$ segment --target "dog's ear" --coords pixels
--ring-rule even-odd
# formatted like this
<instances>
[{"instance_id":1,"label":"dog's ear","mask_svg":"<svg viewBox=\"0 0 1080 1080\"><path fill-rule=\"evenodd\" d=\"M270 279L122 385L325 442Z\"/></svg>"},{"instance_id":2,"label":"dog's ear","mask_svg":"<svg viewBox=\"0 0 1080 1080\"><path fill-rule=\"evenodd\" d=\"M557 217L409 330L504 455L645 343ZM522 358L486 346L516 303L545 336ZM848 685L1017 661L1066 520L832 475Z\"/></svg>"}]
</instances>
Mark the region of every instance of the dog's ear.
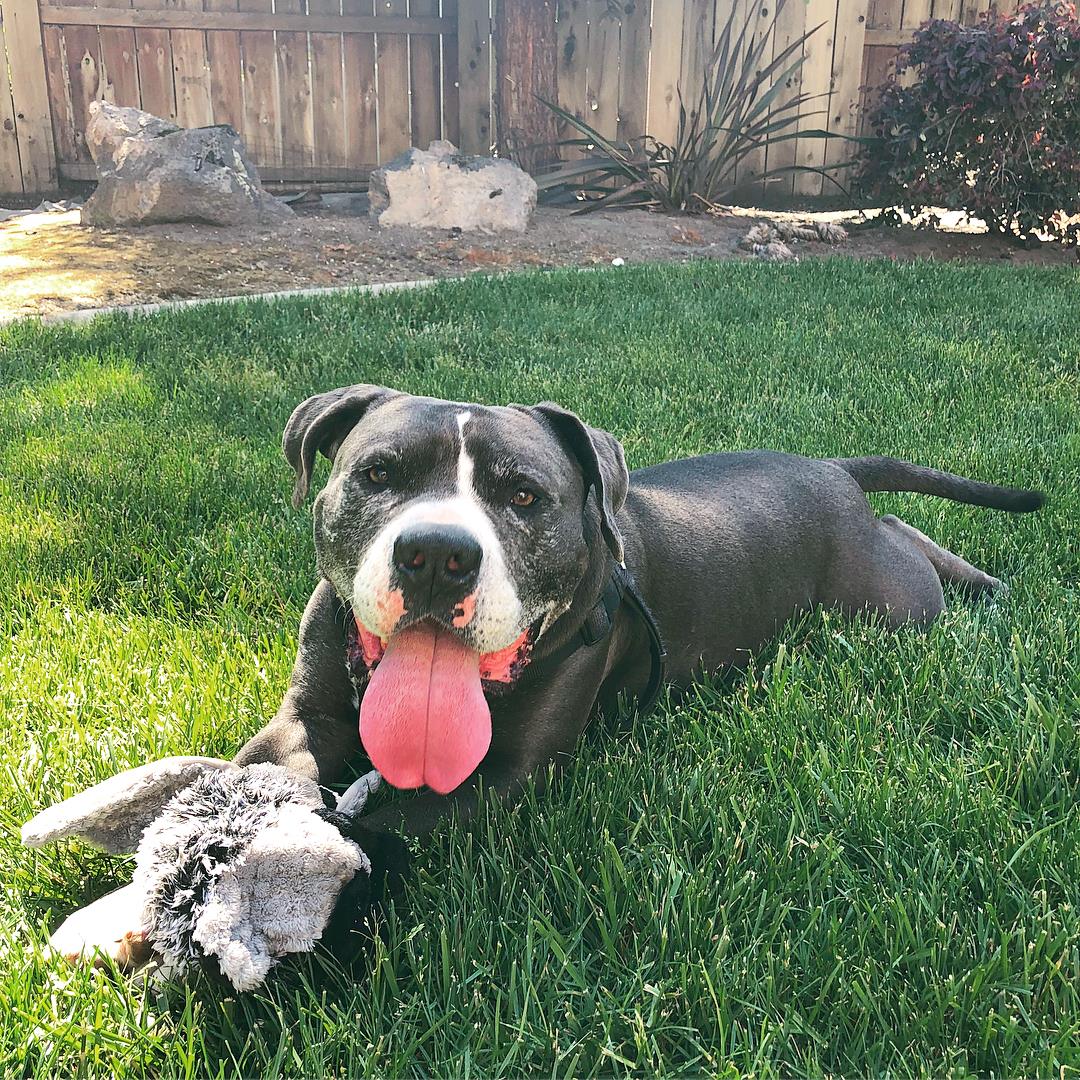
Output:
<instances>
[{"instance_id":1,"label":"dog's ear","mask_svg":"<svg viewBox=\"0 0 1080 1080\"><path fill-rule=\"evenodd\" d=\"M284 456L297 474L292 498L293 507L300 508L308 492L315 459L320 452L332 462L345 437L374 405L397 393L384 387L367 384L352 385L309 397L295 408L285 427L282 444Z\"/></svg>"},{"instance_id":2,"label":"dog's ear","mask_svg":"<svg viewBox=\"0 0 1080 1080\"><path fill-rule=\"evenodd\" d=\"M161 814L163 808L179 792L208 772L236 768L233 762L220 759L193 757L170 757L120 773L40 812L22 827L21 841L28 846L39 847L50 841L77 837L112 854L128 854L135 851L145 828Z\"/></svg>"},{"instance_id":3,"label":"dog's ear","mask_svg":"<svg viewBox=\"0 0 1080 1080\"><path fill-rule=\"evenodd\" d=\"M531 411L544 417L554 429L563 443L577 459L583 472L587 498L590 487L594 490L599 508L601 532L612 554L618 563L624 564L623 540L616 521L616 516L624 505L629 485L629 475L622 446L616 438L607 432L588 426L576 415L553 403L545 402L535 406Z\"/></svg>"}]
</instances>

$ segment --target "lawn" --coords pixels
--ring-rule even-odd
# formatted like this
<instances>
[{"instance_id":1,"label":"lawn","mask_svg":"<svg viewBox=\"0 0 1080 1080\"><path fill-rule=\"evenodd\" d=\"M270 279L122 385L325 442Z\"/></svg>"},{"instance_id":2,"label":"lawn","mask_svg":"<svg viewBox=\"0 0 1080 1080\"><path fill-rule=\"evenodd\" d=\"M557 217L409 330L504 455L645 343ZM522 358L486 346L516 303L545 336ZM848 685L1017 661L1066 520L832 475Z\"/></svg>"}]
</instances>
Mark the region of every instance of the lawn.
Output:
<instances>
[{"instance_id":1,"label":"lawn","mask_svg":"<svg viewBox=\"0 0 1080 1080\"><path fill-rule=\"evenodd\" d=\"M1080 274L1071 271L833 261L784 266L716 264L502 277L394 295L214 307L77 327L19 325L0 331L0 717L0 876L0 1072L52 1075L465 1075L691 1073L1080 1075ZM309 511L289 508L290 476L277 448L291 406L311 392L362 379L438 396L496 402L556 399L622 438L632 467L695 452L763 446L816 455L894 454L984 479L1041 485L1050 497L1041 514L1017 517L916 496L874 499L1012 585L1004 601L954 606L931 630L894 633L822 614L789 628L744 677L717 679L651 716L597 725L550 791L510 810L489 804L469 829L445 827L419 855L419 873L366 972L310 961L291 966L262 993L236 998L207 985L148 985L43 959L42 935L72 909L129 879L129 862L70 844L31 853L18 845L17 826L43 805L124 768L175 752L228 756L274 711L287 682L301 609L314 582Z\"/></svg>"}]
</instances>

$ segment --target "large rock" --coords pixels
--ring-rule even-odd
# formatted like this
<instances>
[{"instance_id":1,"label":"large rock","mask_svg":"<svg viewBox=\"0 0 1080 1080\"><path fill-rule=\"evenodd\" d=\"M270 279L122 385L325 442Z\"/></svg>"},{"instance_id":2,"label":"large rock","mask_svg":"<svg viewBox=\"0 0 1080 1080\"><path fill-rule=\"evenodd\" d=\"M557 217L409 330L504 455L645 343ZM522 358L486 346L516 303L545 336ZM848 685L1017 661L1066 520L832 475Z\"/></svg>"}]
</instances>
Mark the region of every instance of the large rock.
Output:
<instances>
[{"instance_id":1,"label":"large rock","mask_svg":"<svg viewBox=\"0 0 1080 1080\"><path fill-rule=\"evenodd\" d=\"M369 187L371 215L383 226L402 225L421 228L457 229L483 232L524 231L536 206L537 186L530 176L508 160L461 154L450 142L436 141L425 151L414 147L372 173Z\"/></svg>"},{"instance_id":2,"label":"large rock","mask_svg":"<svg viewBox=\"0 0 1080 1080\"><path fill-rule=\"evenodd\" d=\"M85 138L99 175L98 187L83 206L82 220L84 224L109 226L194 221L218 225L249 224L273 221L291 215L291 210L263 189L256 168L247 157L238 133L227 124L186 130L138 109L119 107L104 101L91 102Z\"/></svg>"}]
</instances>

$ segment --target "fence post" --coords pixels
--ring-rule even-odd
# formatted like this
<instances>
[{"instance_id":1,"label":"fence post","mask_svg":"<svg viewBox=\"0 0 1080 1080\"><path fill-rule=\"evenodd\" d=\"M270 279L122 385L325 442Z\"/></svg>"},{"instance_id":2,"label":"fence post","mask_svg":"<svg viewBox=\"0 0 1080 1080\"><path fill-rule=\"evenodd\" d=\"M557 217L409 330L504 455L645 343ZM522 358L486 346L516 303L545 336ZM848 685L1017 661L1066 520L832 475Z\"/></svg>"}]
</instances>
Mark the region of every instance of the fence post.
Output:
<instances>
[{"instance_id":1,"label":"fence post","mask_svg":"<svg viewBox=\"0 0 1080 1080\"><path fill-rule=\"evenodd\" d=\"M57 186L56 158L38 4L38 0L2 0L3 26L6 43L24 192L28 194L42 194L53 192Z\"/></svg>"},{"instance_id":2,"label":"fence post","mask_svg":"<svg viewBox=\"0 0 1080 1080\"><path fill-rule=\"evenodd\" d=\"M458 0L458 63L460 148L467 153L490 154L493 142L491 119L491 27L490 0Z\"/></svg>"},{"instance_id":3,"label":"fence post","mask_svg":"<svg viewBox=\"0 0 1080 1080\"><path fill-rule=\"evenodd\" d=\"M555 0L501 0L494 32L495 75L492 99L500 153L509 157L527 172L535 174L538 168L558 159L558 127L555 116L543 101L558 101L556 17Z\"/></svg>"}]
</instances>

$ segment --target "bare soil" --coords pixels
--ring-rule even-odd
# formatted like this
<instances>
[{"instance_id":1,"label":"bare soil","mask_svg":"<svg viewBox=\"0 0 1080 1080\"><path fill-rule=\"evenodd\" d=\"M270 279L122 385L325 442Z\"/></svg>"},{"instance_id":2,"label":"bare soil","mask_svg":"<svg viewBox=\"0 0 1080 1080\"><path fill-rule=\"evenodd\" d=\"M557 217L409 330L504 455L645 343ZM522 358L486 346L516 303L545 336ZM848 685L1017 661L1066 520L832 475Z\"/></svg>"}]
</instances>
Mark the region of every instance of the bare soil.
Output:
<instances>
[{"instance_id":1,"label":"bare soil","mask_svg":"<svg viewBox=\"0 0 1080 1080\"><path fill-rule=\"evenodd\" d=\"M337 196L299 207L292 220L270 227L223 228L189 224L114 230L81 226L78 211L27 215L0 222L0 321L17 315L53 315L86 308L308 288L499 272L516 269L606 265L621 258L625 263L752 258L737 245L756 221L825 219L851 225L860 216L852 213L784 214L739 208L709 216L677 217L636 210L574 216L569 210L541 208L526 234L489 236L433 230L383 229L368 219L365 196ZM840 255L864 258L1008 261L1019 264L1062 265L1076 263L1076 252L1049 243L1027 251L994 236L956 225L941 231L889 228L853 229L847 242L834 246L809 241L791 245L800 259Z\"/></svg>"}]
</instances>

